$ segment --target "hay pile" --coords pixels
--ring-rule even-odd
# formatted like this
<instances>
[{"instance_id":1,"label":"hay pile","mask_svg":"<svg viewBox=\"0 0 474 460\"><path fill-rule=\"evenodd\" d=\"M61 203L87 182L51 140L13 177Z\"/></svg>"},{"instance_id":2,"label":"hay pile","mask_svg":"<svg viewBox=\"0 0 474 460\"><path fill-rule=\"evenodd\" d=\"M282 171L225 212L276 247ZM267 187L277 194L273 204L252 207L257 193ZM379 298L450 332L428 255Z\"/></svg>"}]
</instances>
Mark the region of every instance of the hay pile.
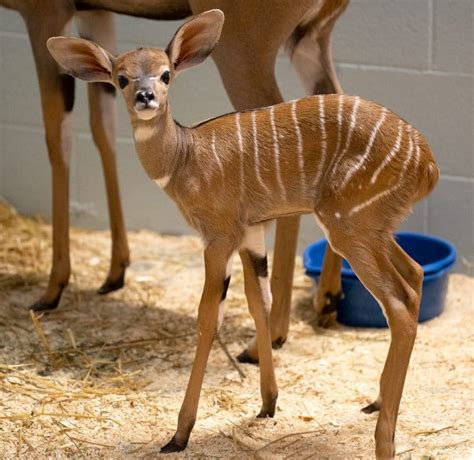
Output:
<instances>
[{"instance_id":1,"label":"hay pile","mask_svg":"<svg viewBox=\"0 0 474 460\"><path fill-rule=\"evenodd\" d=\"M46 284L50 260L50 227L40 220L22 218L4 204L0 208L0 457L42 458L47 457L105 458L156 457L160 447L172 436L194 353L196 312L203 281L201 245L196 237L167 237L144 231L130 234L133 262L127 274L126 288L105 298L94 293L105 277L108 268L110 242L108 232L73 230L71 236L73 276L58 311L45 315L31 315L26 307L39 297ZM255 458L365 458L373 456L373 437L376 415L363 415L359 409L377 394L378 379L388 347L388 330L357 330L336 325L323 330L312 324L309 281L304 277L299 260L295 279L294 302L290 339L283 349L274 353L280 395L275 419L255 420L260 404L257 367L240 366L244 379L224 351L237 356L254 333L244 299L240 264L235 262L223 328L211 354L197 421L188 449L181 456ZM439 318L420 326L398 422L397 446L400 457L466 458L472 450L472 315L473 279L460 275L451 276L447 311Z\"/></svg>"}]
</instances>

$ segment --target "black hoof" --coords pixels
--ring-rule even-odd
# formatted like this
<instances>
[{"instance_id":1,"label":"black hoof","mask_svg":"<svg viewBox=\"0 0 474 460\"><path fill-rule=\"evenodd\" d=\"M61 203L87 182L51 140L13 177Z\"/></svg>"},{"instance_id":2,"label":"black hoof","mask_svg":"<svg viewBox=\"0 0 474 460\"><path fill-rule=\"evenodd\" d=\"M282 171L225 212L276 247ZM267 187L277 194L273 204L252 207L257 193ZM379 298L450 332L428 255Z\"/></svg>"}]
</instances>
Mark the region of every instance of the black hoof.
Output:
<instances>
[{"instance_id":1,"label":"black hoof","mask_svg":"<svg viewBox=\"0 0 474 460\"><path fill-rule=\"evenodd\" d=\"M101 295L104 295L109 293L120 289L124 287L124 283L125 273L122 273L120 277L117 280L113 281L106 280L106 282L101 286L97 292Z\"/></svg>"},{"instance_id":2,"label":"black hoof","mask_svg":"<svg viewBox=\"0 0 474 460\"><path fill-rule=\"evenodd\" d=\"M161 448L160 453L170 453L183 451L186 447L187 446L187 442L183 443L185 444L179 444L176 440L174 435L170 442Z\"/></svg>"},{"instance_id":3,"label":"black hoof","mask_svg":"<svg viewBox=\"0 0 474 460\"><path fill-rule=\"evenodd\" d=\"M237 356L237 359L240 363L257 364L259 363L258 359L251 357L247 351L248 350L245 350Z\"/></svg>"},{"instance_id":4,"label":"black hoof","mask_svg":"<svg viewBox=\"0 0 474 460\"><path fill-rule=\"evenodd\" d=\"M273 418L275 414L276 406L276 400L275 398L275 402L271 404L272 405L268 408L262 408L258 415L257 414L257 418Z\"/></svg>"},{"instance_id":5,"label":"black hoof","mask_svg":"<svg viewBox=\"0 0 474 460\"><path fill-rule=\"evenodd\" d=\"M279 337L274 341L272 343L272 348L275 349L279 349L283 346L286 341L286 338L280 337Z\"/></svg>"},{"instance_id":6,"label":"black hoof","mask_svg":"<svg viewBox=\"0 0 474 460\"><path fill-rule=\"evenodd\" d=\"M54 310L58 307L61 297L61 293L51 302L46 302L42 300L39 300L29 307L30 310L37 312L49 311Z\"/></svg>"},{"instance_id":7,"label":"black hoof","mask_svg":"<svg viewBox=\"0 0 474 460\"><path fill-rule=\"evenodd\" d=\"M366 414L370 414L372 413L380 410L380 404L376 401L361 409L362 412Z\"/></svg>"},{"instance_id":8,"label":"black hoof","mask_svg":"<svg viewBox=\"0 0 474 460\"><path fill-rule=\"evenodd\" d=\"M342 292L340 292L334 295L328 292L324 294L326 299L326 304L322 310L320 315L329 315L336 312L339 303L342 298Z\"/></svg>"}]
</instances>

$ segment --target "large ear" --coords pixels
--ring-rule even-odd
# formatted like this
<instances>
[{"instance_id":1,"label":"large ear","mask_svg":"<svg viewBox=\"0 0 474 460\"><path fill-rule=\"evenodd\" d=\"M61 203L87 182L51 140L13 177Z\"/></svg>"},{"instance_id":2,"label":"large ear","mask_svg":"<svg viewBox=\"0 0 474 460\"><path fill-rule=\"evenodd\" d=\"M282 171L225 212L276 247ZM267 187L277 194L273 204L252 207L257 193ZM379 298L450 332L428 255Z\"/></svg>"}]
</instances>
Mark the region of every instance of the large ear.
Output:
<instances>
[{"instance_id":1,"label":"large ear","mask_svg":"<svg viewBox=\"0 0 474 460\"><path fill-rule=\"evenodd\" d=\"M212 51L218 42L224 21L224 15L222 11L218 9L213 9L196 16L191 19L180 27L167 47L166 51L174 67L175 72L178 73L188 68L198 64L204 61Z\"/></svg>"},{"instance_id":2,"label":"large ear","mask_svg":"<svg viewBox=\"0 0 474 460\"><path fill-rule=\"evenodd\" d=\"M67 73L80 79L92 82L112 82L111 76L113 65L115 58L109 53L98 45L90 41L84 39L67 37L52 37L47 42L47 46L53 57L64 70Z\"/></svg>"}]
</instances>

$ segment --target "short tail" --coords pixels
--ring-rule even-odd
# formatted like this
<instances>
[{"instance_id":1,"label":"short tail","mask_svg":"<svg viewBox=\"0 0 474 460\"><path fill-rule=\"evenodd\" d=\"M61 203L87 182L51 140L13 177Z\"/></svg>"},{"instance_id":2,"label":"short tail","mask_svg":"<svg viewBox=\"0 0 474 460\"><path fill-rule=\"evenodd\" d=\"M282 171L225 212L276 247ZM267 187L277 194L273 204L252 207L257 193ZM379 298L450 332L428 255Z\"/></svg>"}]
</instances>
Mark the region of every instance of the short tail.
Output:
<instances>
[{"instance_id":1,"label":"short tail","mask_svg":"<svg viewBox=\"0 0 474 460\"><path fill-rule=\"evenodd\" d=\"M436 185L439 179L440 172L438 167L433 159L429 159L426 164L426 165L421 171L421 176L419 179L419 185L417 188L417 193L415 198L415 202L420 201L430 194Z\"/></svg>"}]
</instances>

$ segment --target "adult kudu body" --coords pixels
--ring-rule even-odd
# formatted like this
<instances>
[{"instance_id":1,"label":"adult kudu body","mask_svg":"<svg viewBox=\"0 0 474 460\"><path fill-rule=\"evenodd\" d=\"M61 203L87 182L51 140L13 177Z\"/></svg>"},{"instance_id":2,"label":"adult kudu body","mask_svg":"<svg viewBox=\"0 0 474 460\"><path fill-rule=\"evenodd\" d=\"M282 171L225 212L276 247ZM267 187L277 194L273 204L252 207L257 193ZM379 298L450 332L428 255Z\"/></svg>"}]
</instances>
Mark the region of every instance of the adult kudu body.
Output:
<instances>
[{"instance_id":1,"label":"adult kudu body","mask_svg":"<svg viewBox=\"0 0 474 460\"><path fill-rule=\"evenodd\" d=\"M227 18L219 44L213 55L231 102L238 111L278 103L283 101L274 74L276 56L281 46L287 45L294 64L309 94L340 93L341 89L334 71L330 49L330 35L336 20L345 9L350 0L278 0L261 0L257 2L241 0L50 0L46 2L38 0L0 0L0 5L18 11L25 21L33 51L40 88L47 146L52 170L53 224L53 261L48 287L40 299L31 307L35 310L55 309L70 276L69 235L69 168L72 145L71 115L74 103L74 80L71 76L62 74L45 47L47 39L54 35L69 35L72 19L76 17L80 35L93 40L111 52L115 52L115 33L113 16L110 12L163 20L180 19L216 7L223 10ZM98 83L88 86L92 135L100 153L105 177L112 236L112 255L110 269L105 282L98 292L107 293L123 286L125 270L129 262L129 253L120 199L115 156L115 123L114 118L115 102L113 86ZM288 331L293 269L299 223L299 216L280 217L277 222L274 263L271 281L273 304L271 315L271 333L274 346L281 346L286 339ZM320 288L315 298L315 307L319 311L340 293L340 258L328 246ZM254 342L239 358L243 361L257 361L259 356Z\"/></svg>"}]
</instances>

